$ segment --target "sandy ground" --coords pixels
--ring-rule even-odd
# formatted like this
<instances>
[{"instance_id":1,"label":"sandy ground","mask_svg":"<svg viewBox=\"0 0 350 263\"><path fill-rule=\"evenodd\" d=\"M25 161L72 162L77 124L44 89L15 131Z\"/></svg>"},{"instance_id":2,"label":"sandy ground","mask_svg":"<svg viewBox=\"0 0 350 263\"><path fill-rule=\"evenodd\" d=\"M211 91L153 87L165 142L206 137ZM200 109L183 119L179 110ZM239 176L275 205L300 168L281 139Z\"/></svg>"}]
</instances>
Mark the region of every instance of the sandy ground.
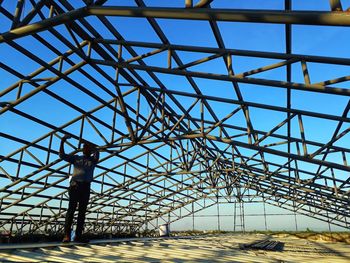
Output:
<instances>
[{"instance_id":1,"label":"sandy ground","mask_svg":"<svg viewBox=\"0 0 350 263\"><path fill-rule=\"evenodd\" d=\"M89 244L75 244L63 245L59 243L55 243L15 245L0 245L0 262L48 262L52 261L57 262L131 262L317 262L350 262L350 245L345 243L334 243L323 241L312 241L303 239L293 236L271 236L263 234L250 234L246 235L238 234L230 234L226 235L221 235L199 236L194 237L150 239L144 238L135 239L93 241ZM284 246L282 251L246 250L239 249L239 244L245 244L264 239L274 240L282 242Z\"/></svg>"}]
</instances>

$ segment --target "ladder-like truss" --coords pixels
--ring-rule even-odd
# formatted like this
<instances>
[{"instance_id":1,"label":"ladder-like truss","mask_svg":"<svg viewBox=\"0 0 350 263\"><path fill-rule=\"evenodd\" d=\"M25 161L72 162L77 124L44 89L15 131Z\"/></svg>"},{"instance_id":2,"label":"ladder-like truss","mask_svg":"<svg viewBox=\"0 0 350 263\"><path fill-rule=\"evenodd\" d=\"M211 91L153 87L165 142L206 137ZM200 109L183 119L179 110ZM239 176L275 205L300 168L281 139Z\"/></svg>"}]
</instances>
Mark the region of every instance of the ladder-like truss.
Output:
<instances>
[{"instance_id":1,"label":"ladder-like truss","mask_svg":"<svg viewBox=\"0 0 350 263\"><path fill-rule=\"evenodd\" d=\"M348 89L350 58L340 57L329 48L328 56L293 53L292 26L328 29L336 27L349 28L350 14L343 9L340 0L330 0L326 11L294 11L290 0L280 1L281 8L273 10L255 9L237 9L227 1L226 6L218 6L226 1L177 1L155 5L142 0L129 1L129 6L118 6L119 1L18 0L14 1L0 0L0 84L0 229L16 234L31 233L55 233L62 230L67 204L67 179L72 167L57 156L60 140L66 133L73 137L68 142L72 153L79 152L83 139L99 145L101 157L95 172L90 204L87 214L87 230L101 233L158 227L156 221L173 222L221 202L236 202L238 208L242 203L257 200L346 228L350 228L349 204L350 176L347 161L350 153L349 132L350 89ZM226 40L220 25L252 24L283 27L279 42L281 52L264 50L236 49L234 44ZM331 105L324 104L321 111L304 106L313 102L293 103L303 96L316 99L323 94L333 100L339 100L340 113L330 109ZM150 32L137 37L119 31L121 21L135 27L138 22L146 24ZM174 42L163 22L189 23L186 30L176 32L179 36L183 35L184 43ZM187 42L191 37L191 31L206 30L207 38L215 41L209 45L195 45ZM338 76L317 81L316 69L326 67L330 70L341 69ZM248 88L256 91L256 96L272 94L265 102L243 91ZM282 95L284 101L272 102L276 92ZM245 63L244 71L238 63Z\"/></svg>"}]
</instances>

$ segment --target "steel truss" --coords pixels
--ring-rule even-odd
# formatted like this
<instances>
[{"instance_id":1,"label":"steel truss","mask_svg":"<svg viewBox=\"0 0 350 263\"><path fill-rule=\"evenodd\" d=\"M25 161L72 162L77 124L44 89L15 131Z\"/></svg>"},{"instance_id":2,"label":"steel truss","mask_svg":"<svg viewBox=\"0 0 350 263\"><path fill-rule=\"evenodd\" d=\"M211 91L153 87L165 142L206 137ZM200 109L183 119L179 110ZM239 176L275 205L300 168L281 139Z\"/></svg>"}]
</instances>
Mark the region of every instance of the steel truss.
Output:
<instances>
[{"instance_id":1,"label":"steel truss","mask_svg":"<svg viewBox=\"0 0 350 263\"><path fill-rule=\"evenodd\" d=\"M349 26L350 20L340 1L330 0L329 11L293 11L291 1L285 0L285 10L243 10L214 8L215 1L185 1L181 7L149 7L141 0L135 0L136 7L112 6L113 0L80 1L79 6L73 6L70 1L18 0L15 8L7 7L6 1L0 1L1 23L8 25L8 31L0 35L0 49L5 46L24 59L29 59L39 67L30 73L17 69L5 60L0 60L1 75L16 80L8 88L2 85L0 95L0 118L14 118L30 124L33 129L46 130L37 138L19 136L0 130L1 143L15 145L11 150L0 150L0 229L14 234L33 233L56 233L62 231L67 204L67 178L72 168L58 158L58 144L63 135L68 134L74 138L68 142L73 154L79 152L83 140L91 140L100 146L101 156L94 180L90 205L87 214L87 230L97 232L133 231L157 227L158 222L173 222L221 202L243 203L258 200L336 225L350 229L349 207L350 171L347 161L350 151L347 146L337 143L348 137L350 102L346 104L341 114L322 113L294 107L292 103L292 92L321 93L347 98L350 94L349 88L340 86L350 80L350 74L315 83L309 69L310 64L350 67L350 59L292 53L292 24L310 25ZM285 53L234 49L225 46L217 21L272 23L285 25ZM159 24L157 18L199 20L208 23L216 41L217 47L172 44ZM157 35L159 42L126 40L110 20L110 16L142 17ZM75 113L69 121L63 124L51 119L44 119L23 105L33 102L38 95L43 95ZM283 106L246 100L242 92L242 85L252 84L258 89L273 87L286 93L286 101ZM315 140L304 127L306 118L324 126L332 123L335 128L331 137L324 141ZM214 81L225 86L231 85L233 97L223 97L214 92L202 92L201 79ZM265 59L266 65L239 73L235 73L235 60L242 58ZM77 91L97 106L87 108L74 102L56 86L66 86ZM271 121L270 128L259 129L251 117L257 109L266 115L278 113L280 121ZM171 89L161 78L162 74L184 78L190 89ZM54 58L48 61L19 41L28 38L46 49ZM281 68L286 74L277 80L261 77L261 73L266 73ZM210 63L215 60L222 60L226 72L212 73ZM295 65L302 69L300 81L292 81L292 69ZM182 57L184 52L201 57L185 63ZM94 27L97 22L111 37L107 38ZM64 51L49 41L50 37L64 47ZM163 55L156 65L148 60ZM206 66L207 71L195 70L199 66ZM227 112L222 113L223 106Z\"/></svg>"}]
</instances>

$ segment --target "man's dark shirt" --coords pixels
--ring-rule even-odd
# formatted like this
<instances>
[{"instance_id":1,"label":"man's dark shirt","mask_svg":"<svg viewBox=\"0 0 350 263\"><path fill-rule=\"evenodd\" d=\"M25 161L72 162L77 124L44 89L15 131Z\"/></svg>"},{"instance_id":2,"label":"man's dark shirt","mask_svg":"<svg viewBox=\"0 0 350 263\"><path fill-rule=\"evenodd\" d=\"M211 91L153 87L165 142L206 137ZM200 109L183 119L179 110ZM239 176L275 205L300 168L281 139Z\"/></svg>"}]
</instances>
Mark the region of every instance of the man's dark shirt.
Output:
<instances>
[{"instance_id":1,"label":"man's dark shirt","mask_svg":"<svg viewBox=\"0 0 350 263\"><path fill-rule=\"evenodd\" d=\"M93 172L99 158L99 152L95 152L93 156L88 157L75 155L64 154L60 154L60 158L74 165L74 168L71 181L82 182L88 182L90 183L93 179Z\"/></svg>"}]
</instances>

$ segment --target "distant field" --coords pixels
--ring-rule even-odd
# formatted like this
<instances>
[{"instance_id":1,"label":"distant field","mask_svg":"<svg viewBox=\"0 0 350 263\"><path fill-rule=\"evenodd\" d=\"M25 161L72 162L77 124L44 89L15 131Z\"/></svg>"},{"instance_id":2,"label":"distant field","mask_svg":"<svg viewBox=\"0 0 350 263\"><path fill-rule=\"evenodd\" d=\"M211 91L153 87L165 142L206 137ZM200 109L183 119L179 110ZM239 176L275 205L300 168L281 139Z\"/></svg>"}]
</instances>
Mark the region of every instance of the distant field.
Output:
<instances>
[{"instance_id":1,"label":"distant field","mask_svg":"<svg viewBox=\"0 0 350 263\"><path fill-rule=\"evenodd\" d=\"M309 240L318 241L342 242L344 242L350 245L350 233L348 232L281 232L277 232L272 236L284 236L282 235L289 236L294 236L305 239Z\"/></svg>"},{"instance_id":2,"label":"distant field","mask_svg":"<svg viewBox=\"0 0 350 263\"><path fill-rule=\"evenodd\" d=\"M259 234L270 235L273 237L287 237L292 236L304 239L316 241L342 242L350 244L350 232L325 232L303 231L297 231L299 232L293 231L247 231L246 234ZM197 235L218 234L232 234L235 232L225 231L198 231L174 231L170 234L173 236L193 236Z\"/></svg>"}]
</instances>

